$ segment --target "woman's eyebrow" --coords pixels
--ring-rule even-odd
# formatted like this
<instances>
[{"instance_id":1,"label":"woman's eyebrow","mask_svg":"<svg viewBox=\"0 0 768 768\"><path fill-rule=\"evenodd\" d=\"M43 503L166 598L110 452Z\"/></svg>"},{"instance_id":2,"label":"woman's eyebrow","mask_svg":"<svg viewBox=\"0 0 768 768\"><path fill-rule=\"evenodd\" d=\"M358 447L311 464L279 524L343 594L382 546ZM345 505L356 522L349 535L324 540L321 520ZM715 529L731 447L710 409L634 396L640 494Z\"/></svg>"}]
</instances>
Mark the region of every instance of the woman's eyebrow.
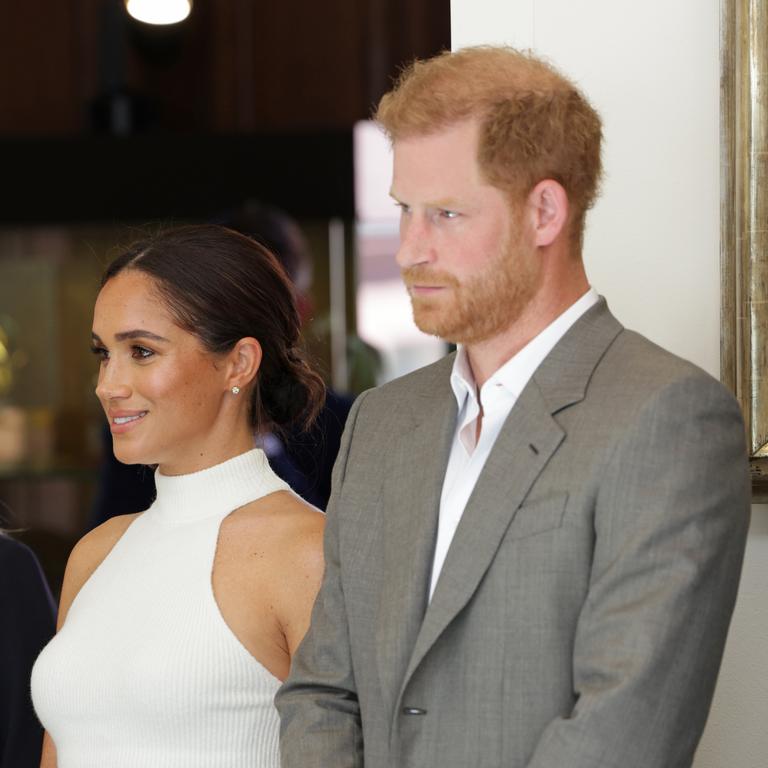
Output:
<instances>
[{"instance_id":1,"label":"woman's eyebrow","mask_svg":"<svg viewBox=\"0 0 768 768\"><path fill-rule=\"evenodd\" d=\"M168 342L168 339L150 331L141 329L132 330L116 333L114 338L118 341L130 340L135 339L144 338L162 342ZM92 339L101 343L101 340L97 333L92 333Z\"/></svg>"}]
</instances>

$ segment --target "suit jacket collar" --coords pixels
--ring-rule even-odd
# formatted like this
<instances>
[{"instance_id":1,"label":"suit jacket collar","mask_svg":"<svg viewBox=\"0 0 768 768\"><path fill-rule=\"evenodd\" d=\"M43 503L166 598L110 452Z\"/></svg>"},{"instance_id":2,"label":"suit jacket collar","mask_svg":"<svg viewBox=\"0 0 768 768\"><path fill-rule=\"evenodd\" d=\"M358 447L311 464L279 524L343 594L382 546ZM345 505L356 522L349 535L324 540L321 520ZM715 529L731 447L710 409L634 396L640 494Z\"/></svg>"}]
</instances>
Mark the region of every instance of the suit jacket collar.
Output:
<instances>
[{"instance_id":1,"label":"suit jacket collar","mask_svg":"<svg viewBox=\"0 0 768 768\"><path fill-rule=\"evenodd\" d=\"M592 373L600 360L623 327L609 311L605 299L601 297L599 301L579 318L545 359L534 374L533 378L553 415L563 408L583 399Z\"/></svg>"}]
</instances>

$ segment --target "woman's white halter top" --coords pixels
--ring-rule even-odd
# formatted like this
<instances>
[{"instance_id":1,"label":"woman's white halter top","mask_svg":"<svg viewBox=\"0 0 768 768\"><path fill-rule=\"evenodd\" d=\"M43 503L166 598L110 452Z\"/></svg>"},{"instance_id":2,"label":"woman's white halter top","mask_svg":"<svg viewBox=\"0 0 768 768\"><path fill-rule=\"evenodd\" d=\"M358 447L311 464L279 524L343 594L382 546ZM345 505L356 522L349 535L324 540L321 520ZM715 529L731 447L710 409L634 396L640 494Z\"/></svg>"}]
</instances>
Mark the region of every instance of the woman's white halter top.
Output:
<instances>
[{"instance_id":1,"label":"woman's white halter top","mask_svg":"<svg viewBox=\"0 0 768 768\"><path fill-rule=\"evenodd\" d=\"M272 702L280 682L248 652L225 623L214 597L211 578L220 524L231 511L263 496L289 487L270 469L263 451L256 449L208 469L185 476L165 476L156 471L157 499L148 510L136 518L79 592L72 604L63 627L38 657L32 676L32 693L37 714L57 746L58 768L274 768L279 765L278 741L279 719Z\"/></svg>"}]
</instances>

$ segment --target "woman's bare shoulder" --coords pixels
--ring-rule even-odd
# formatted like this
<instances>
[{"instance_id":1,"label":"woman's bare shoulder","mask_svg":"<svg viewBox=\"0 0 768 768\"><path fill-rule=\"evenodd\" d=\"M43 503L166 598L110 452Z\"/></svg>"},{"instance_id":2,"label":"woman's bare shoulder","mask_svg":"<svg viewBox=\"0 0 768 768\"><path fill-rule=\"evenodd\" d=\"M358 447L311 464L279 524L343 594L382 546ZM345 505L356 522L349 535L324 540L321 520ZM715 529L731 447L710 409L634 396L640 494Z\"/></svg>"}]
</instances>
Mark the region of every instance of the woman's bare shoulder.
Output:
<instances>
[{"instance_id":1,"label":"woman's bare shoulder","mask_svg":"<svg viewBox=\"0 0 768 768\"><path fill-rule=\"evenodd\" d=\"M302 499L291 491L279 491L244 505L230 516L242 526L268 527L274 536L290 535L299 532L323 531L325 515L319 510Z\"/></svg>"},{"instance_id":2,"label":"woman's bare shoulder","mask_svg":"<svg viewBox=\"0 0 768 768\"><path fill-rule=\"evenodd\" d=\"M308 628L312 606L321 582L324 568L323 547L324 514L292 493L280 492L265 498L262 514L267 515L274 521L271 527L271 547L273 571L268 583L278 620L287 643L287 650L291 658Z\"/></svg>"},{"instance_id":3,"label":"woman's bare shoulder","mask_svg":"<svg viewBox=\"0 0 768 768\"><path fill-rule=\"evenodd\" d=\"M240 595L258 595L260 600L268 605L270 614L274 616L288 656L292 655L306 631L312 607L323 573L323 543L324 514L291 492L280 491L261 498L238 509L226 518L220 533L217 561L223 583L236 579Z\"/></svg>"},{"instance_id":4,"label":"woman's bare shoulder","mask_svg":"<svg viewBox=\"0 0 768 768\"><path fill-rule=\"evenodd\" d=\"M79 567L97 567L122 536L130 525L141 513L121 515L109 519L83 536L72 550L69 560Z\"/></svg>"},{"instance_id":5,"label":"woman's bare shoulder","mask_svg":"<svg viewBox=\"0 0 768 768\"><path fill-rule=\"evenodd\" d=\"M277 562L277 569L290 575L297 566L304 571L322 570L322 541L325 519L325 515L292 492L280 491L245 505L232 514L227 521L230 535L238 539L245 548L249 548L249 542L257 543L261 553L269 559Z\"/></svg>"},{"instance_id":6,"label":"woman's bare shoulder","mask_svg":"<svg viewBox=\"0 0 768 768\"><path fill-rule=\"evenodd\" d=\"M325 520L324 514L295 495L287 493L273 494L272 503L280 508L280 514L275 516L280 520L280 524L275 526L275 549L280 552L281 568L283 576L280 583L284 589L293 594L298 590L309 590L313 601L323 570L323 535Z\"/></svg>"},{"instance_id":7,"label":"woman's bare shoulder","mask_svg":"<svg viewBox=\"0 0 768 768\"><path fill-rule=\"evenodd\" d=\"M282 525L276 534L282 538L284 554L289 557L304 561L311 568L318 565L322 568L322 539L325 523L325 514L293 493L285 492L280 494L284 499L275 499L274 503L282 505L283 513L280 517Z\"/></svg>"},{"instance_id":8,"label":"woman's bare shoulder","mask_svg":"<svg viewBox=\"0 0 768 768\"><path fill-rule=\"evenodd\" d=\"M112 517L86 534L79 540L70 553L67 564L62 589L58 623L62 624L72 601L85 583L109 553L131 524L142 512Z\"/></svg>"}]
</instances>

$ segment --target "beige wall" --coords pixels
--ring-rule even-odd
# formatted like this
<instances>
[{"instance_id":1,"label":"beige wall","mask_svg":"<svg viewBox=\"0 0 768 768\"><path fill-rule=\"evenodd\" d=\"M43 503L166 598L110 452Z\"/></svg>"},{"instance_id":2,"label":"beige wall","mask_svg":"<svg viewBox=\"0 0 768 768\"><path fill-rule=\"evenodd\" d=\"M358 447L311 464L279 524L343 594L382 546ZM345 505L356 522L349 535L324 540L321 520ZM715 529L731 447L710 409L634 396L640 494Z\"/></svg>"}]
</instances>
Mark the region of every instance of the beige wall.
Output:
<instances>
[{"instance_id":1,"label":"beige wall","mask_svg":"<svg viewBox=\"0 0 768 768\"><path fill-rule=\"evenodd\" d=\"M718 0L648 0L642 3L626 0L451 0L453 48L479 43L504 42L541 53L577 80L604 117L606 178L602 198L590 215L584 258L593 285L606 296L613 311L623 323L718 376L719 370L719 4ZM694 768L765 768L768 751L768 557L768 507L754 507L743 580L712 711Z\"/></svg>"}]
</instances>

